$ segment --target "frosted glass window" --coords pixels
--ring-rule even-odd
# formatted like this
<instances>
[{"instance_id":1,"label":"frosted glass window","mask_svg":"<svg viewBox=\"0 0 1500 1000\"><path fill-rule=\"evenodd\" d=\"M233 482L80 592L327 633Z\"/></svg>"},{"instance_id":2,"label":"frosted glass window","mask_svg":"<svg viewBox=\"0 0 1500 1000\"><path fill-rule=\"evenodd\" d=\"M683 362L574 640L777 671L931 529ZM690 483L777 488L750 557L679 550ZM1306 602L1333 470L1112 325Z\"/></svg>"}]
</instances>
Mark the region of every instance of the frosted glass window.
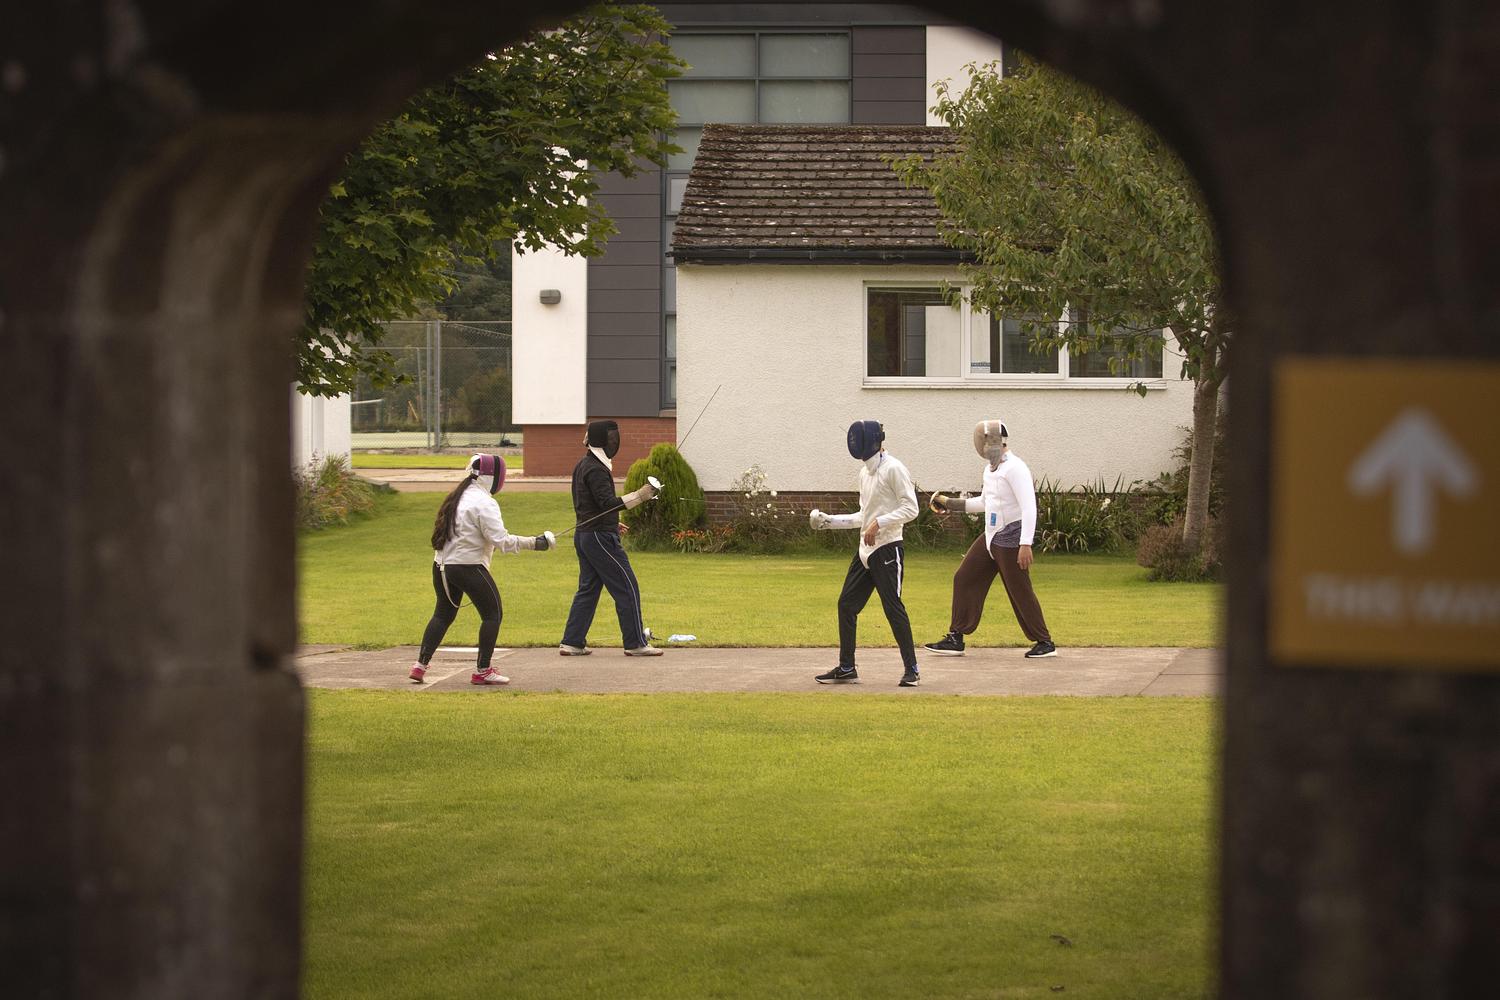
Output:
<instances>
[{"instance_id":1,"label":"frosted glass window","mask_svg":"<svg viewBox=\"0 0 1500 1000\"><path fill-rule=\"evenodd\" d=\"M688 181L687 176L670 176L668 180L668 213L674 215L680 211Z\"/></svg>"},{"instance_id":2,"label":"frosted glass window","mask_svg":"<svg viewBox=\"0 0 1500 1000\"><path fill-rule=\"evenodd\" d=\"M763 81L760 92L760 121L766 123L812 123L835 124L847 123L850 119L850 84L845 81Z\"/></svg>"},{"instance_id":3,"label":"frosted glass window","mask_svg":"<svg viewBox=\"0 0 1500 1000\"><path fill-rule=\"evenodd\" d=\"M673 80L668 83L671 104L684 124L705 123L753 123L755 119L755 86L754 82L695 80L691 81Z\"/></svg>"},{"instance_id":4,"label":"frosted glass window","mask_svg":"<svg viewBox=\"0 0 1500 1000\"><path fill-rule=\"evenodd\" d=\"M676 360L676 316L668 314L665 318L665 355L668 360Z\"/></svg>"},{"instance_id":5,"label":"frosted glass window","mask_svg":"<svg viewBox=\"0 0 1500 1000\"><path fill-rule=\"evenodd\" d=\"M701 127L677 128L672 135L674 143L682 148L684 152L668 155L668 169L690 169L696 157L703 131Z\"/></svg>"},{"instance_id":6,"label":"frosted glass window","mask_svg":"<svg viewBox=\"0 0 1500 1000\"><path fill-rule=\"evenodd\" d=\"M684 78L726 77L752 77L756 76L755 61L755 39L753 35L713 35L682 34L671 37L670 45L674 53L690 64L683 74Z\"/></svg>"},{"instance_id":7,"label":"frosted glass window","mask_svg":"<svg viewBox=\"0 0 1500 1000\"><path fill-rule=\"evenodd\" d=\"M676 311L676 265L670 262L663 269L662 284L663 306L665 310Z\"/></svg>"},{"instance_id":8,"label":"frosted glass window","mask_svg":"<svg viewBox=\"0 0 1500 1000\"><path fill-rule=\"evenodd\" d=\"M760 76L765 77L850 77L850 40L848 34L766 34L761 36L760 63Z\"/></svg>"}]
</instances>

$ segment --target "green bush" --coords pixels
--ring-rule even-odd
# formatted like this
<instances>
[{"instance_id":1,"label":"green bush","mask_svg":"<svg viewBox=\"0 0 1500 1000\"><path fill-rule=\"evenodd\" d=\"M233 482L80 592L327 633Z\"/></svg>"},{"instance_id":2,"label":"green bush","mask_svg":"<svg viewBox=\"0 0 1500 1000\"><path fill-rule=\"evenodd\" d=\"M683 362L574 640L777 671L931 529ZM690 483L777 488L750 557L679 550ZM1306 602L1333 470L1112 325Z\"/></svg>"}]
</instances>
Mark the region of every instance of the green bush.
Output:
<instances>
[{"instance_id":1,"label":"green bush","mask_svg":"<svg viewBox=\"0 0 1500 1000\"><path fill-rule=\"evenodd\" d=\"M1150 498L1145 505L1150 522L1166 526L1183 517L1185 511L1192 446L1191 429L1185 433L1182 443L1172 453L1178 464L1172 471L1163 473L1142 487L1141 493ZM1227 416L1221 413L1216 429L1214 456L1210 472L1209 515L1214 518L1220 517L1225 504L1224 471L1228 460L1226 440Z\"/></svg>"},{"instance_id":2,"label":"green bush","mask_svg":"<svg viewBox=\"0 0 1500 1000\"><path fill-rule=\"evenodd\" d=\"M1140 516L1129 496L1135 484L1125 484L1122 478L1118 478L1112 487L1106 486L1103 480L1071 490L1060 489L1054 482L1044 479L1037 486L1038 520L1035 545L1041 552L1120 552L1140 530Z\"/></svg>"},{"instance_id":3,"label":"green bush","mask_svg":"<svg viewBox=\"0 0 1500 1000\"><path fill-rule=\"evenodd\" d=\"M1140 541L1137 556L1138 563L1149 569L1148 579L1153 581L1176 582L1197 582L1218 580L1222 575L1221 533L1218 521L1210 520L1205 530L1200 551L1194 553L1183 544L1183 521L1179 519L1169 525L1154 525L1147 529Z\"/></svg>"},{"instance_id":4,"label":"green bush","mask_svg":"<svg viewBox=\"0 0 1500 1000\"><path fill-rule=\"evenodd\" d=\"M345 456L328 456L320 461L316 459L293 474L296 487L296 523L300 530L316 530L335 524L346 524L352 517L369 515L374 511L378 494L383 489L359 477L353 472Z\"/></svg>"},{"instance_id":5,"label":"green bush","mask_svg":"<svg viewBox=\"0 0 1500 1000\"><path fill-rule=\"evenodd\" d=\"M622 518L629 527L631 540L639 547L669 546L674 533L696 528L705 521L704 495L695 473L673 443L662 443L653 447L648 456L632 464L626 476L624 492L631 492L646 484L647 475L655 476L662 484L661 493L657 498L622 514Z\"/></svg>"}]
</instances>

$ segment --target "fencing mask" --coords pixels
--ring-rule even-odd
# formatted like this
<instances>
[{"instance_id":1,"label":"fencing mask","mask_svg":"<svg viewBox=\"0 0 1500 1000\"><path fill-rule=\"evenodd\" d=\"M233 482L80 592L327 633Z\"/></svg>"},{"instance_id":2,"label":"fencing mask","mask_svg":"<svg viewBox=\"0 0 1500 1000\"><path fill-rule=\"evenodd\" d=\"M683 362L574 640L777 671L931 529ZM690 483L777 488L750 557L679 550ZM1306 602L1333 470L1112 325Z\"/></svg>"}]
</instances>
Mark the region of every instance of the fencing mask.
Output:
<instances>
[{"instance_id":1,"label":"fencing mask","mask_svg":"<svg viewBox=\"0 0 1500 1000\"><path fill-rule=\"evenodd\" d=\"M480 480L489 479L487 486L489 493L493 495L502 489L506 476L506 464L502 456L487 454L477 454L472 456L468 467L472 476Z\"/></svg>"},{"instance_id":2,"label":"fencing mask","mask_svg":"<svg viewBox=\"0 0 1500 1000\"><path fill-rule=\"evenodd\" d=\"M977 423L973 432L973 443L978 454L986 460L992 468L997 467L1003 459L1009 431L1001 420L987 420Z\"/></svg>"},{"instance_id":3,"label":"fencing mask","mask_svg":"<svg viewBox=\"0 0 1500 1000\"><path fill-rule=\"evenodd\" d=\"M617 454L620 448L620 435L617 422L613 420L602 420L588 423L586 442L589 447L596 447L600 449L611 459Z\"/></svg>"},{"instance_id":4,"label":"fencing mask","mask_svg":"<svg viewBox=\"0 0 1500 1000\"><path fill-rule=\"evenodd\" d=\"M873 420L864 420L851 423L847 435L847 446L851 456L861 461L866 461L878 453L885 436L881 423Z\"/></svg>"}]
</instances>

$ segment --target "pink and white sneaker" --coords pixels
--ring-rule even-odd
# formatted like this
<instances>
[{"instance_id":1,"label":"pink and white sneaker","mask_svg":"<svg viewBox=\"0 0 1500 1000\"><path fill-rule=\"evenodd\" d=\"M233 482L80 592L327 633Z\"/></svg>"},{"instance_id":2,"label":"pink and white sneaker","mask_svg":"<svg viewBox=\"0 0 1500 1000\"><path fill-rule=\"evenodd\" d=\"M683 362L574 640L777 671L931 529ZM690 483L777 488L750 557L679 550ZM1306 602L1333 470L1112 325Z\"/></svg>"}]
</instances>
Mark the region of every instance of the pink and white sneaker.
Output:
<instances>
[{"instance_id":1,"label":"pink and white sneaker","mask_svg":"<svg viewBox=\"0 0 1500 1000\"><path fill-rule=\"evenodd\" d=\"M471 674L471 685L504 685L509 683L510 679L499 673L492 667L479 672Z\"/></svg>"},{"instance_id":2,"label":"pink and white sneaker","mask_svg":"<svg viewBox=\"0 0 1500 1000\"><path fill-rule=\"evenodd\" d=\"M413 664L410 670L409 675L410 680L416 683L423 683L424 681L427 668L419 662Z\"/></svg>"}]
</instances>

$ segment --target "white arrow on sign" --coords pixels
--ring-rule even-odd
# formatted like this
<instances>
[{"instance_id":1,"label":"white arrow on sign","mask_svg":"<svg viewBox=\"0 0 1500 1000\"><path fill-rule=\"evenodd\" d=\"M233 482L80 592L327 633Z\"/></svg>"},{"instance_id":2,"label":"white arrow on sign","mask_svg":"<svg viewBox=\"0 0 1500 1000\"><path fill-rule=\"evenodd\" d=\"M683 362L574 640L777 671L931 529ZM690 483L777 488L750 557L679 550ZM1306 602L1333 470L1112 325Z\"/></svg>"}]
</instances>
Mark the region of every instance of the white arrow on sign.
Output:
<instances>
[{"instance_id":1,"label":"white arrow on sign","mask_svg":"<svg viewBox=\"0 0 1500 1000\"><path fill-rule=\"evenodd\" d=\"M1392 538L1398 551L1415 556L1430 549L1436 534L1435 494L1440 488L1457 498L1471 497L1479 487L1479 474L1471 461L1426 409L1411 407L1401 412L1351 466L1346 482L1357 496L1372 496L1388 486L1395 492L1392 508Z\"/></svg>"}]
</instances>

